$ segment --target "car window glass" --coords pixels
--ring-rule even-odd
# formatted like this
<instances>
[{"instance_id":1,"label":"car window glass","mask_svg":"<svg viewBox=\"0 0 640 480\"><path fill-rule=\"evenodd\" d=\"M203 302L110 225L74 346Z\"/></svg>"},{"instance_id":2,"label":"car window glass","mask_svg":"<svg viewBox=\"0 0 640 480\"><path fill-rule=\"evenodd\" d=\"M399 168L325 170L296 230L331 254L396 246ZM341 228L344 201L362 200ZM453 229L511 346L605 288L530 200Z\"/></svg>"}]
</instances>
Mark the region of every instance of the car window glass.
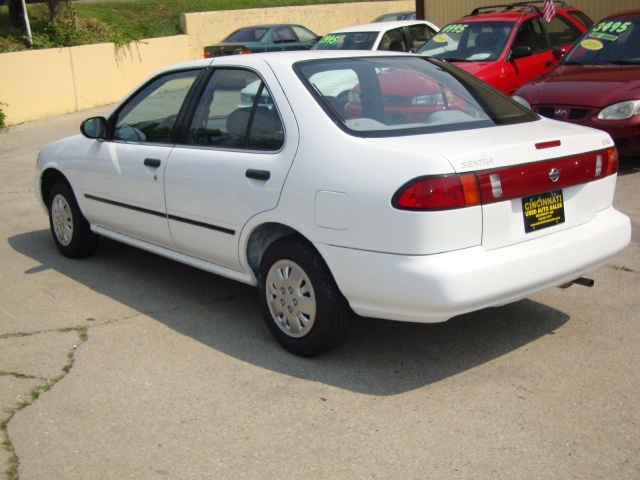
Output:
<instances>
[{"instance_id":1,"label":"car window glass","mask_svg":"<svg viewBox=\"0 0 640 480\"><path fill-rule=\"evenodd\" d=\"M548 44L544 29L541 22L540 18L535 18L524 23L520 28L514 40L513 48L520 47L530 47L533 54L548 49Z\"/></svg>"},{"instance_id":2,"label":"car window glass","mask_svg":"<svg viewBox=\"0 0 640 480\"><path fill-rule=\"evenodd\" d=\"M261 40L266 33L267 29L262 27L252 28L241 29L233 33L224 40L226 42L256 42Z\"/></svg>"},{"instance_id":3,"label":"car window glass","mask_svg":"<svg viewBox=\"0 0 640 480\"><path fill-rule=\"evenodd\" d=\"M497 60L504 49L510 34L515 24L511 22L488 22L479 22L457 23L448 25L438 32L418 50L418 53L454 61L488 61Z\"/></svg>"},{"instance_id":4,"label":"car window glass","mask_svg":"<svg viewBox=\"0 0 640 480\"><path fill-rule=\"evenodd\" d=\"M531 121L538 119L533 113L498 93L486 84L446 63L417 57L388 57L330 60L307 62L296 65L296 69L323 109L348 131L356 135L371 136L392 136L445 131L462 130Z\"/></svg>"},{"instance_id":5,"label":"car window glass","mask_svg":"<svg viewBox=\"0 0 640 480\"><path fill-rule=\"evenodd\" d=\"M245 148L263 150L276 150L282 147L284 139L282 122L265 84L255 72L237 69L218 69L213 74L200 99L189 129L187 143L191 145L231 148Z\"/></svg>"},{"instance_id":6,"label":"car window glass","mask_svg":"<svg viewBox=\"0 0 640 480\"><path fill-rule=\"evenodd\" d=\"M435 33L435 31L426 25L422 24L414 25L409 27L410 36L411 36L413 44L413 48L418 49L424 45L428 40L432 38Z\"/></svg>"},{"instance_id":7,"label":"car window glass","mask_svg":"<svg viewBox=\"0 0 640 480\"><path fill-rule=\"evenodd\" d=\"M589 28L594 25L594 23L592 19L583 12L581 11L572 11L568 14L580 23L586 28Z\"/></svg>"},{"instance_id":8,"label":"car window glass","mask_svg":"<svg viewBox=\"0 0 640 480\"><path fill-rule=\"evenodd\" d=\"M302 27L298 26L293 26L291 27L301 42L312 42L316 41L317 37L314 33Z\"/></svg>"},{"instance_id":9,"label":"car window glass","mask_svg":"<svg viewBox=\"0 0 640 480\"><path fill-rule=\"evenodd\" d=\"M297 38L295 34L291 28L287 26L288 27L280 27L275 30L273 37L273 43L288 43L297 42Z\"/></svg>"},{"instance_id":10,"label":"car window glass","mask_svg":"<svg viewBox=\"0 0 640 480\"><path fill-rule=\"evenodd\" d=\"M402 27L397 29L389 30L383 34L381 41L378 47L378 50L391 51L398 51L402 52L407 50Z\"/></svg>"},{"instance_id":11,"label":"car window glass","mask_svg":"<svg viewBox=\"0 0 640 480\"><path fill-rule=\"evenodd\" d=\"M344 33L331 33L323 37L319 42L314 45L313 49L322 50L372 50L374 44L379 34L378 32L346 32Z\"/></svg>"},{"instance_id":12,"label":"car window glass","mask_svg":"<svg viewBox=\"0 0 640 480\"><path fill-rule=\"evenodd\" d=\"M613 18L597 23L571 50L562 61L563 64L589 64L593 65L600 64L640 64L640 18L625 18L617 19Z\"/></svg>"},{"instance_id":13,"label":"car window glass","mask_svg":"<svg viewBox=\"0 0 640 480\"><path fill-rule=\"evenodd\" d=\"M552 21L553 22L548 23L546 27L548 32L550 45L552 48L574 43L582 34L579 29L570 23L569 21L562 17L556 15Z\"/></svg>"},{"instance_id":14,"label":"car window glass","mask_svg":"<svg viewBox=\"0 0 640 480\"><path fill-rule=\"evenodd\" d=\"M117 114L114 135L114 140L138 142L170 143L172 130L183 103L200 70L191 70L166 75L156 79L146 86L127 103Z\"/></svg>"}]
</instances>

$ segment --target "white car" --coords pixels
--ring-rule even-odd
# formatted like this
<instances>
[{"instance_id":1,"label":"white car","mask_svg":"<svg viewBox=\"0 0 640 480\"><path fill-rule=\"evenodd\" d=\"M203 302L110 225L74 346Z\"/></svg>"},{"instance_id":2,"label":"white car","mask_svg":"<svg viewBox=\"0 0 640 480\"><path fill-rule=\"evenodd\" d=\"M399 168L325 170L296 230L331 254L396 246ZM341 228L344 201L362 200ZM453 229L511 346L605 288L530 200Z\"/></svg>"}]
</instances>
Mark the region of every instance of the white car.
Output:
<instances>
[{"instance_id":1,"label":"white car","mask_svg":"<svg viewBox=\"0 0 640 480\"><path fill-rule=\"evenodd\" d=\"M630 220L612 207L618 164L617 151L607 133L542 118L469 75L443 61L419 56L370 52L291 52L219 57L166 67L142 83L107 116L87 119L81 126L82 134L47 145L38 155L35 192L49 216L54 242L65 257L81 257L93 252L100 235L257 287L259 303L269 329L285 349L310 357L335 348L346 338L353 312L362 316L414 322L440 322L463 313L516 301L544 289L572 282L606 262L630 243ZM358 78L346 105L340 107L311 80L315 75L343 77L347 71ZM250 108L241 103L241 91L254 81L260 81Z\"/></svg>"},{"instance_id":2,"label":"white car","mask_svg":"<svg viewBox=\"0 0 640 480\"><path fill-rule=\"evenodd\" d=\"M415 52L429 40L439 31L438 27L429 21L415 20L403 20L399 21L379 22L349 27L333 31L323 37L313 46L311 50L375 50L409 52Z\"/></svg>"}]
</instances>

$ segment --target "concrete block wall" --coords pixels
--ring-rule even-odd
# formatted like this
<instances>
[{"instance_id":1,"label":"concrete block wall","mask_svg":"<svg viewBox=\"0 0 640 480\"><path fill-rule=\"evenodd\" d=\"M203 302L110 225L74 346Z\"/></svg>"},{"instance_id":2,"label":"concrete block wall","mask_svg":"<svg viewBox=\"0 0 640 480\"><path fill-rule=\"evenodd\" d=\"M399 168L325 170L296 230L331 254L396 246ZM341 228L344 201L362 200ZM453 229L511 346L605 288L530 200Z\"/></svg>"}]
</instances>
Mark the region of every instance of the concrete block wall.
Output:
<instances>
[{"instance_id":1,"label":"concrete block wall","mask_svg":"<svg viewBox=\"0 0 640 480\"><path fill-rule=\"evenodd\" d=\"M159 68L172 63L201 58L204 46L220 40L240 26L268 23L300 23L322 36L334 29L356 24L368 23L373 18L384 13L414 9L415 4L413 0L371 2L241 10L183 14L181 20L184 35L144 40L119 47L112 44L104 44L0 54L0 101L2 110L6 114L5 125L11 125L100 106L116 102L146 77Z\"/></svg>"}]
</instances>

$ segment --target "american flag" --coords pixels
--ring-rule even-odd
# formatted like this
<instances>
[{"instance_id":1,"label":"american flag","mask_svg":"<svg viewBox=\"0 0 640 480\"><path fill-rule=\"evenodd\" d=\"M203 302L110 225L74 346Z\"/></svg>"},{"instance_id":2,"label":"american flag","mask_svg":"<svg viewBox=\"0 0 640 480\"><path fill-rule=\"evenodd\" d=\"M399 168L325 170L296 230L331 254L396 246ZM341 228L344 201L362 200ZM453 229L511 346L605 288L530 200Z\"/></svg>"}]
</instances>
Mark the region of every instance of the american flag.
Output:
<instances>
[{"instance_id":1,"label":"american flag","mask_svg":"<svg viewBox=\"0 0 640 480\"><path fill-rule=\"evenodd\" d=\"M555 5L553 0L545 0L544 2L543 13L543 17L546 21L550 23L553 19L555 16Z\"/></svg>"}]
</instances>

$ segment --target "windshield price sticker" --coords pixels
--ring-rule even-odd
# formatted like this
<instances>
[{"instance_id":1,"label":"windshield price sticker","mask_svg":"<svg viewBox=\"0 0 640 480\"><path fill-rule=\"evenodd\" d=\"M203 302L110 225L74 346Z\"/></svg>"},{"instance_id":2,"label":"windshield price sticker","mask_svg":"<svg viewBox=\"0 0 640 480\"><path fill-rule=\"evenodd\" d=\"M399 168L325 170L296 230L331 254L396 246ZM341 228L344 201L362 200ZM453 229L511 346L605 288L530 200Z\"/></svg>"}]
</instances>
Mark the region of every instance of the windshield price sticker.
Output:
<instances>
[{"instance_id":1,"label":"windshield price sticker","mask_svg":"<svg viewBox=\"0 0 640 480\"><path fill-rule=\"evenodd\" d=\"M562 190L557 190L531 197L522 198L522 202L525 233L529 233L535 231L565 222L565 218L563 196Z\"/></svg>"},{"instance_id":2,"label":"windshield price sticker","mask_svg":"<svg viewBox=\"0 0 640 480\"><path fill-rule=\"evenodd\" d=\"M339 40L339 37L335 35L328 35L324 37L323 37L320 42L322 44L327 44L331 45L335 43Z\"/></svg>"},{"instance_id":3,"label":"windshield price sticker","mask_svg":"<svg viewBox=\"0 0 640 480\"><path fill-rule=\"evenodd\" d=\"M601 32L616 33L620 34L627 30L632 24L631 22L610 21L608 22L602 22L597 25L591 32Z\"/></svg>"},{"instance_id":4,"label":"windshield price sticker","mask_svg":"<svg viewBox=\"0 0 640 480\"><path fill-rule=\"evenodd\" d=\"M470 25L466 24L450 24L442 29L440 33L449 33L460 34Z\"/></svg>"},{"instance_id":5,"label":"windshield price sticker","mask_svg":"<svg viewBox=\"0 0 640 480\"><path fill-rule=\"evenodd\" d=\"M603 45L600 41L592 39L584 39L580 44L582 47L588 50L593 50L593 51L602 49Z\"/></svg>"}]
</instances>

